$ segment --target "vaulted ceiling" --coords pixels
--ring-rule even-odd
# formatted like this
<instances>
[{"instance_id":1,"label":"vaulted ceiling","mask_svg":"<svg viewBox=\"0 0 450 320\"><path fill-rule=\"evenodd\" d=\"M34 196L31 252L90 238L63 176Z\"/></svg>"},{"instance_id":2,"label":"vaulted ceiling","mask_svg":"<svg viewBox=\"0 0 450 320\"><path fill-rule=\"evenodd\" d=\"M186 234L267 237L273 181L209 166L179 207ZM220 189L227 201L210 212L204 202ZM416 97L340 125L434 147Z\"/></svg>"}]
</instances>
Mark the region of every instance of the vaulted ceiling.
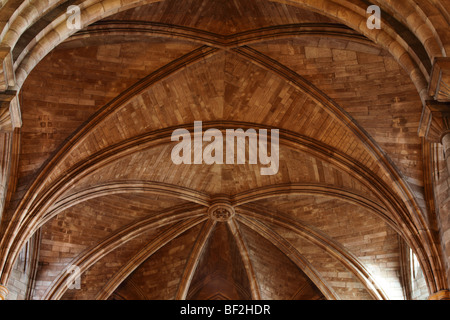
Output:
<instances>
[{"instance_id":1,"label":"vaulted ceiling","mask_svg":"<svg viewBox=\"0 0 450 320\"><path fill-rule=\"evenodd\" d=\"M369 31L364 24L368 16L356 17L368 7L367 1L297 1L242 0L226 1L203 0L127 1L69 1L38 1L35 6L47 6L38 19L30 8L27 23L4 35L4 42L11 46L19 93L22 125L15 138L19 146L12 175L14 187L2 217L3 251L1 281L7 283L24 243L33 236L39 241L30 299L410 299L403 262L405 248L412 248L420 261L429 293L445 288L447 283L433 208L435 200L428 187L429 143L419 135L433 59L449 48L449 28L427 25L417 30L408 18L435 13L436 5L418 9L413 1L401 1L402 7L386 1L371 1L382 6L385 26L382 31ZM203 121L203 129L280 129L280 161L277 175L261 176L259 164L176 165L171 160L173 130L183 128L193 131L194 121ZM86 8L82 30L65 35L57 29L69 4ZM218 202L234 214L224 221L211 214L211 208ZM71 288L74 265L81 273L81 288Z\"/></svg>"}]
</instances>

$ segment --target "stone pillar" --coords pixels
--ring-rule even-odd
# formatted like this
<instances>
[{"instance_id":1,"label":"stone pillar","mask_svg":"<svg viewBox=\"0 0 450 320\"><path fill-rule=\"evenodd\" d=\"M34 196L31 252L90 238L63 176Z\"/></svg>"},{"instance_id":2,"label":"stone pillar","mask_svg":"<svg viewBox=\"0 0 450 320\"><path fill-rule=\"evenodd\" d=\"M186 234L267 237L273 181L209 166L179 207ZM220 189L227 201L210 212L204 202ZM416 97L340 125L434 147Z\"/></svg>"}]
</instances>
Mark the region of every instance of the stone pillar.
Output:
<instances>
[{"instance_id":1,"label":"stone pillar","mask_svg":"<svg viewBox=\"0 0 450 320\"><path fill-rule=\"evenodd\" d=\"M450 291L448 290L442 290L430 296L428 300L450 300Z\"/></svg>"},{"instance_id":2,"label":"stone pillar","mask_svg":"<svg viewBox=\"0 0 450 320\"><path fill-rule=\"evenodd\" d=\"M443 137L442 142L444 150L445 158L445 159L449 175L450 175L450 133L448 133Z\"/></svg>"},{"instance_id":3,"label":"stone pillar","mask_svg":"<svg viewBox=\"0 0 450 320\"><path fill-rule=\"evenodd\" d=\"M0 286L0 300L6 300L6 298L9 292L7 288L5 286L1 285Z\"/></svg>"}]
</instances>

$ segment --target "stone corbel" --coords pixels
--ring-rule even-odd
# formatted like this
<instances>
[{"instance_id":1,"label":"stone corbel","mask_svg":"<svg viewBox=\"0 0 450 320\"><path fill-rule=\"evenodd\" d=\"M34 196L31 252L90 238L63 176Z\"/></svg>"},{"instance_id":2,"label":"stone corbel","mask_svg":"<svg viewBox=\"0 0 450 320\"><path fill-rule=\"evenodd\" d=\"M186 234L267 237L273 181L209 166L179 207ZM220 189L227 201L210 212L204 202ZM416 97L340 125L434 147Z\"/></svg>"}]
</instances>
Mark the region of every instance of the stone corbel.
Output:
<instances>
[{"instance_id":1,"label":"stone corbel","mask_svg":"<svg viewBox=\"0 0 450 320\"><path fill-rule=\"evenodd\" d=\"M7 288L4 286L0 285L0 300L6 300L6 298L8 294L9 293Z\"/></svg>"},{"instance_id":2,"label":"stone corbel","mask_svg":"<svg viewBox=\"0 0 450 320\"><path fill-rule=\"evenodd\" d=\"M431 76L429 88L429 93L430 97L439 102L450 102L450 58L446 57L440 57L435 59Z\"/></svg>"},{"instance_id":3,"label":"stone corbel","mask_svg":"<svg viewBox=\"0 0 450 320\"><path fill-rule=\"evenodd\" d=\"M441 143L443 138L446 134L450 133L450 102L439 102L434 100L426 101L426 104L423 109L422 118L420 123L419 132L419 137L424 137L427 141L437 143Z\"/></svg>"}]
</instances>

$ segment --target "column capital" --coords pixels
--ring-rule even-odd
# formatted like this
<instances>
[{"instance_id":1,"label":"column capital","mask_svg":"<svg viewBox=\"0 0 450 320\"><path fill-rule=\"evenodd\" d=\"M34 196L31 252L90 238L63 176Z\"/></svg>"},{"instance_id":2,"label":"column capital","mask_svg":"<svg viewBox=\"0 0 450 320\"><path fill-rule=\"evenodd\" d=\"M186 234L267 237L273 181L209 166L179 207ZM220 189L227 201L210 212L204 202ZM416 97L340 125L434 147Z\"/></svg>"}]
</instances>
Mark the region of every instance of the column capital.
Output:
<instances>
[{"instance_id":1,"label":"column capital","mask_svg":"<svg viewBox=\"0 0 450 320\"><path fill-rule=\"evenodd\" d=\"M0 300L6 300L6 298L9 292L7 288L5 286L1 285L0 286Z\"/></svg>"},{"instance_id":2,"label":"column capital","mask_svg":"<svg viewBox=\"0 0 450 320\"><path fill-rule=\"evenodd\" d=\"M427 141L437 143L441 143L444 136L450 133L450 102L441 102L434 100L430 100L425 103L423 108L421 121L419 127L419 136L424 137Z\"/></svg>"},{"instance_id":3,"label":"column capital","mask_svg":"<svg viewBox=\"0 0 450 320\"><path fill-rule=\"evenodd\" d=\"M450 300L450 290L443 290L432 295L427 299L429 300Z\"/></svg>"}]
</instances>

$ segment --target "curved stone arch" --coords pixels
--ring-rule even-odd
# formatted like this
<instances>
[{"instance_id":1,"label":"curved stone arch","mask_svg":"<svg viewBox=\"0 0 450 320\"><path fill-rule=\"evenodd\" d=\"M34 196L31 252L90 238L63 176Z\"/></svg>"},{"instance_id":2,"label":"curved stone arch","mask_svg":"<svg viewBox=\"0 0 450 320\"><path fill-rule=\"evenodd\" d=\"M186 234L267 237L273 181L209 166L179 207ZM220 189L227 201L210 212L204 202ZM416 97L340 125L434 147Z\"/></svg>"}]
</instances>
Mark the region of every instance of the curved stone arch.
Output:
<instances>
[{"instance_id":1,"label":"curved stone arch","mask_svg":"<svg viewBox=\"0 0 450 320\"><path fill-rule=\"evenodd\" d=\"M53 8L55 4L50 4L49 1L37 1L33 3L21 1L23 2L7 0L5 4L1 6L2 10L4 8L12 11L13 12L8 18L8 19L4 24L0 34L0 38L2 39L2 43L6 44L11 42L15 43L14 39L18 37L21 33L25 31L28 23L33 23L37 21L47 12Z\"/></svg>"},{"instance_id":2,"label":"curved stone arch","mask_svg":"<svg viewBox=\"0 0 450 320\"><path fill-rule=\"evenodd\" d=\"M360 9L365 10L371 5L376 5L381 9L382 28L389 26L394 33L389 33L393 38L398 40L402 45L411 55L414 60L420 67L424 75L428 78L431 73L432 63L435 57L444 56L443 47L439 45L440 41L439 37L433 32L433 27L426 23L426 18L419 14L418 10L411 5L407 0L394 2L381 0L360 0L355 2L357 2ZM348 3L352 3L354 1L343 0Z\"/></svg>"},{"instance_id":3,"label":"curved stone arch","mask_svg":"<svg viewBox=\"0 0 450 320\"><path fill-rule=\"evenodd\" d=\"M184 199L196 202L197 204L207 206L209 197L201 194L197 197L191 196L191 194L197 194L196 191L164 184L135 181L136 182L120 182L116 183L112 182L104 185L90 188L69 196L55 204L54 208L45 217L41 222L40 226L44 224L59 213L73 206L94 198L120 193L135 192L149 194L159 194L178 197ZM400 231L394 223L386 214L386 210L375 202L342 189L327 186L293 184L272 186L258 189L251 193L245 192L232 197L234 200L232 204L236 206L245 206L247 203L269 198L286 194L315 195L331 197L364 207L383 219L386 222L395 230L400 233ZM250 269L248 277L252 286L252 293L254 297L258 297L257 285L252 282L252 268L250 266L245 269ZM184 288L179 295L180 299L185 298L186 290L189 282L187 278ZM325 292L330 300L338 297ZM101 299L107 298L107 296L100 295L96 298ZM194 265L192 272L196 269ZM182 205L179 210L183 210ZM170 190L173 186L174 190Z\"/></svg>"},{"instance_id":4,"label":"curved stone arch","mask_svg":"<svg viewBox=\"0 0 450 320\"><path fill-rule=\"evenodd\" d=\"M439 278L434 278L433 273L439 276L439 261L430 261L427 253L434 249L429 244L425 235L419 233L409 217L409 213L398 197L393 194L385 184L375 178L372 174L365 172L364 166L357 164L352 160L336 151L330 151L329 147L307 138L288 132L281 132L279 141L297 150L303 150L319 158L329 161L355 177L360 181L364 181L365 185L377 195L402 228L402 233L411 248L415 248L430 287L439 286ZM138 139L121 143L114 148L110 148L92 157L89 163L83 162L77 167L66 173L64 179L54 182L53 186L44 193L39 199L35 199L37 203L27 209L27 219L22 222L22 226L16 225L12 236L7 234L4 240L11 243L9 253L3 257L4 271L1 276L3 281L8 279L12 264L26 238L35 228L44 214L57 199L78 179L103 166L104 164L132 153L162 143L161 141L169 139L173 128L168 128L142 136ZM215 128L226 126L226 122L204 123L204 130L210 127ZM231 122L229 125L244 128L256 128L261 125L256 125ZM421 244L420 238L426 243ZM183 127L193 126L191 124Z\"/></svg>"},{"instance_id":5,"label":"curved stone arch","mask_svg":"<svg viewBox=\"0 0 450 320\"><path fill-rule=\"evenodd\" d=\"M0 38L1 40L4 36L10 25L10 21L11 21L13 17L18 15L20 6L23 5L23 1L19 0L1 0L0 3L0 7L6 11L0 10Z\"/></svg>"},{"instance_id":6,"label":"curved stone arch","mask_svg":"<svg viewBox=\"0 0 450 320\"><path fill-rule=\"evenodd\" d=\"M255 230L268 240L281 246L280 250L284 251L286 247L293 250L293 246L287 240L283 238L274 231L264 225L263 221L268 221L282 227L288 228L302 238L325 250L329 254L339 261L348 270L359 279L371 296L376 300L388 300L387 296L370 273L360 261L337 242L331 239L324 234L310 227L292 220L283 221L282 219L274 215L267 218L253 210L247 208L243 209L241 207L237 220L242 223ZM321 291L329 297L337 298L337 295L333 297L331 292L324 293L323 284L318 283L316 279L311 279L317 285L322 287ZM302 271L308 274L307 268L303 266ZM282 239L282 241L273 242L275 238ZM307 264L308 268L314 268L308 262ZM327 287L328 290L332 290L332 287ZM290 257L289 252L284 253Z\"/></svg>"},{"instance_id":7,"label":"curved stone arch","mask_svg":"<svg viewBox=\"0 0 450 320\"><path fill-rule=\"evenodd\" d=\"M410 205L412 203L414 207L414 201L407 200L403 202L407 203L406 204ZM106 10L102 7L103 8L102 10L98 9L100 12L104 12ZM341 14L346 14L343 12L341 12ZM333 7L332 5L332 7L336 9L336 7ZM98 6L95 8L99 8ZM402 181L401 183L403 183Z\"/></svg>"},{"instance_id":8,"label":"curved stone arch","mask_svg":"<svg viewBox=\"0 0 450 320\"><path fill-rule=\"evenodd\" d=\"M132 192L136 193L154 194L178 197L184 199L196 202L197 204L207 206L209 197L206 195L201 194L197 197L190 195L198 193L196 191L155 182L151 183L137 181L135 182L126 182L110 183L100 186L90 188L71 195L55 204L54 208L44 218L38 228L47 222L59 213L71 207L94 198L120 193ZM362 206L372 211L377 215L383 215L384 220L389 220L388 223L394 223L382 212L386 210L376 203L367 199L342 190L336 189L334 193L329 186L317 186L293 184L289 185L269 187L256 190L251 195L247 193L234 196L234 205L239 206L247 204L247 203L285 194L318 195L318 194L331 197ZM338 297L325 292L330 300ZM256 291L252 290L254 297L259 297ZM103 299L108 297L101 295L96 298ZM179 209L181 211L185 209L182 205ZM394 224L392 228L398 229ZM257 287L254 283L252 287ZM317 193L315 189L319 189Z\"/></svg>"},{"instance_id":9,"label":"curved stone arch","mask_svg":"<svg viewBox=\"0 0 450 320\"><path fill-rule=\"evenodd\" d=\"M314 228L294 220L278 216L274 214L263 212L258 209L247 207L236 208L239 213L237 220L250 226L252 225L252 220L255 219L253 223L270 222L294 232L302 238L321 248L336 259L357 277L375 300L388 300L387 295L361 261L338 242L330 238L325 234ZM268 228L265 228L267 233Z\"/></svg>"},{"instance_id":10,"label":"curved stone arch","mask_svg":"<svg viewBox=\"0 0 450 320\"><path fill-rule=\"evenodd\" d=\"M192 208L183 210L170 211L158 216L145 219L124 228L117 233L105 239L97 245L80 254L77 258L73 259L68 265L51 284L45 294L45 300L52 300L61 298L70 283L72 284L74 275L67 271L70 266L77 266L82 274L107 254L115 250L131 239L138 237L147 231L156 227L166 226L170 224L175 223L172 227L162 233L156 240L151 242L150 246L155 250L159 249L186 231L208 219L204 208L197 209Z\"/></svg>"},{"instance_id":11,"label":"curved stone arch","mask_svg":"<svg viewBox=\"0 0 450 320\"><path fill-rule=\"evenodd\" d=\"M135 84L119 96L114 99L93 116L89 122L83 128L83 130L79 130L74 133L66 144L58 150L52 159L40 170L38 175L22 199L29 197L36 197L32 195L42 192L42 184L45 180L46 176L57 166L57 162L60 161L62 156L68 153L68 149L73 148L75 143L81 144L84 131L89 131L89 129L97 124L98 120L108 116L114 107L120 105L142 90L150 85L183 69L188 65L193 64L208 56L215 54L218 50L216 49L203 46L193 51L157 70L145 78ZM5 234L18 227L30 209L30 207L18 212L22 212L22 216L14 216L7 228ZM0 247L4 245L4 242L12 239L7 240L3 237L0 241ZM11 242L5 245L9 246Z\"/></svg>"},{"instance_id":12,"label":"curved stone arch","mask_svg":"<svg viewBox=\"0 0 450 320\"><path fill-rule=\"evenodd\" d=\"M112 181L108 183L91 187L69 195L57 201L48 211L40 221L36 228L38 228L60 213L74 206L89 200L110 195L128 193L140 193L152 195L162 195L185 200L207 207L210 203L210 196L195 190L155 181ZM321 184L307 184L294 183L290 184L274 185L259 188L248 192L243 192L232 196L232 205L238 207L252 202L282 195L288 195L292 194L305 195L324 196L339 199L365 208L381 218L394 229L400 233L400 230L393 220L388 216L386 208L382 206L373 200L345 189Z\"/></svg>"},{"instance_id":13,"label":"curved stone arch","mask_svg":"<svg viewBox=\"0 0 450 320\"><path fill-rule=\"evenodd\" d=\"M204 225L199 233L196 241L187 260L185 268L178 287L177 292L175 296L175 300L186 300L186 297L201 256L212 234L217 222L211 219L209 219ZM96 300L106 300L119 285L115 285L109 286L107 283L100 291L96 296ZM122 283L128 276L127 276L118 283ZM108 283L115 282L110 280Z\"/></svg>"},{"instance_id":14,"label":"curved stone arch","mask_svg":"<svg viewBox=\"0 0 450 320\"><path fill-rule=\"evenodd\" d=\"M20 6L16 4L16 10L12 10L14 13L9 20L1 34L1 38L5 40L5 44L14 45L17 41L17 37L27 28L24 26L23 19L29 24L32 24L39 20L42 16L61 4L60 2L56 1L40 1L37 3L22 3ZM412 31L418 28L423 24L418 25L415 20L407 21L407 17L403 17L410 12L401 6L394 8L401 13L399 17L404 19L402 22L409 26ZM129 1L126 3L120 3L121 6L126 6L125 10L134 7L162 1L165 0L148 0L146 1L141 1L136 4L136 1ZM83 8L87 8L98 4L100 0L89 0L79 4ZM389 6L389 4L378 0L376 3L383 8ZM103 1L102 5L105 10L114 4ZM424 38L421 43L425 43L430 38ZM13 1L8 1L7 6ZM320 9L316 9L319 11L323 13ZM14 31L9 33L10 29ZM117 12L120 10L116 8ZM20 17L22 21L17 18ZM406 4L402 2L402 5Z\"/></svg>"},{"instance_id":15,"label":"curved stone arch","mask_svg":"<svg viewBox=\"0 0 450 320\"><path fill-rule=\"evenodd\" d=\"M35 188L38 184L40 180L52 167L54 168L57 161L63 161L59 158L63 154L68 153L68 149L73 148L81 143L88 132L109 115L117 108L129 99L144 89L163 78L173 74L182 68L187 64L195 63L204 57L209 56L217 52L215 49L210 49L202 47L153 73L149 76L127 90L121 95L112 101L94 116L85 127L73 135L69 142L63 147L41 172L39 176L35 181L25 196L38 192ZM306 92L315 93L315 98L323 104L337 113L337 118L346 119L343 124L349 124L353 127L355 132L363 132L355 127L352 120L337 106L329 103L329 99L309 84L300 79L300 87ZM360 135L365 136L365 133L360 133ZM369 140L367 137L362 140ZM289 77L284 76L289 81ZM281 75L283 73L277 72Z\"/></svg>"},{"instance_id":16,"label":"curved stone arch","mask_svg":"<svg viewBox=\"0 0 450 320\"><path fill-rule=\"evenodd\" d=\"M5 25L0 35L3 40L2 43L11 47L12 48L16 44L20 37L26 30L28 26L33 24L52 10L65 2L61 0L45 0L32 2L29 1L23 2L19 5L13 4L14 12ZM163 1L165 0L121 0L117 1L111 0L83 0L76 3L81 9L86 10L86 16L91 18L95 15L110 9L112 15L115 9L118 13L119 8L123 8L125 10L138 6ZM54 27L58 26L64 18L66 11L48 25ZM72 0L67 4L67 8L76 1ZM8 3L4 6L8 7ZM85 21L82 23L87 25ZM137 1L139 4L135 5ZM11 10L12 8L7 8Z\"/></svg>"},{"instance_id":17,"label":"curved stone arch","mask_svg":"<svg viewBox=\"0 0 450 320\"><path fill-rule=\"evenodd\" d=\"M45 192L48 196L42 196L40 201L36 196L36 203L26 208L27 212L34 211L41 206L42 198L51 197L45 200L48 204L39 209L41 213L46 212L51 208L51 204L58 200L74 183L112 162L134 153L156 146L173 143L169 139L172 133L175 128L167 128L124 141L105 150L99 152L90 157L90 161L87 163L83 160L66 172L64 176L53 183ZM306 152L325 161L329 160L343 170L356 178L364 180L364 176L358 175L357 170L362 173L366 171L366 178L372 175L364 165L357 163L346 156L335 150L330 150L330 148L324 144L291 132L283 131L280 135L280 143L292 149ZM234 122L229 121L225 122L208 122L203 124L203 129L216 128L237 127L246 129L251 128L258 128L263 126L257 124ZM186 128L191 128L193 124L188 124L179 126ZM361 183L370 189L370 183Z\"/></svg>"},{"instance_id":18,"label":"curved stone arch","mask_svg":"<svg viewBox=\"0 0 450 320\"><path fill-rule=\"evenodd\" d=\"M382 30L378 30L378 32L372 32L367 28L366 23L367 19L365 11L358 13L331 0L325 1L308 0L294 1L282 1L286 3L303 7L339 20L360 32L389 51L403 67L407 70L423 101L427 100L427 82L425 77L409 54L406 42L401 43L397 41L397 34L389 28L386 28L389 32ZM69 29L64 20L64 15L62 15L46 28L34 39L40 39L33 48L28 48L28 55L16 70L16 75L18 87L21 87L30 72L44 56L59 44L75 32ZM110 0L93 0L84 2L80 6L83 13L81 19L83 28L94 22L102 19L114 13L156 1L129 0L125 7L121 2ZM11 41L8 32L4 36L9 40L3 44L12 47L17 41L20 34L24 31L24 27L18 27L14 33L17 36L11 35ZM29 18L30 21L40 16L36 13L36 17Z\"/></svg>"},{"instance_id":19,"label":"curved stone arch","mask_svg":"<svg viewBox=\"0 0 450 320\"><path fill-rule=\"evenodd\" d=\"M304 141L303 144L306 144L306 149L304 145L300 149L310 150L308 151L313 152L320 157L320 153L313 149L318 149L319 145L314 146L310 145L308 148L308 143L310 143L310 141ZM121 155L117 154L118 150L122 150L122 152L127 152L125 151L129 148L118 148L120 149L113 150L109 150L110 154L114 155L116 157ZM322 147L322 153L323 151L322 157L327 158L331 157L329 151L326 147ZM144 147L145 143L141 141L134 141L135 145L142 147ZM91 168L95 161L93 159L90 164L85 165L88 169L93 170L95 170L95 168ZM351 167L352 173L355 173L354 166L353 162L352 164L347 165ZM391 208L391 212L397 212L392 208L394 207L390 206L389 201L386 204ZM298 150L301 145L297 144L296 143L294 148ZM339 156L338 155L337 153L333 153L331 156L335 158ZM133 153L135 149L131 148L131 151L129 149L128 151ZM148 141L151 141L156 142L151 137ZM79 169L73 170L77 173L79 173ZM71 183L74 181L69 177L68 178ZM99 154L99 158L101 159L104 157L100 155ZM63 191L57 187L56 186L56 190L58 190ZM360 179L364 179L363 177L359 176ZM215 127L217 127L213 124L210 125ZM345 157L344 158L343 156L342 161L344 161ZM247 125L249 127L253 127L255 126L251 126ZM339 164L339 161L336 163ZM23 232L21 232L23 235L24 230ZM161 135L159 138L161 139ZM101 167L101 165L98 166Z\"/></svg>"}]
</instances>

